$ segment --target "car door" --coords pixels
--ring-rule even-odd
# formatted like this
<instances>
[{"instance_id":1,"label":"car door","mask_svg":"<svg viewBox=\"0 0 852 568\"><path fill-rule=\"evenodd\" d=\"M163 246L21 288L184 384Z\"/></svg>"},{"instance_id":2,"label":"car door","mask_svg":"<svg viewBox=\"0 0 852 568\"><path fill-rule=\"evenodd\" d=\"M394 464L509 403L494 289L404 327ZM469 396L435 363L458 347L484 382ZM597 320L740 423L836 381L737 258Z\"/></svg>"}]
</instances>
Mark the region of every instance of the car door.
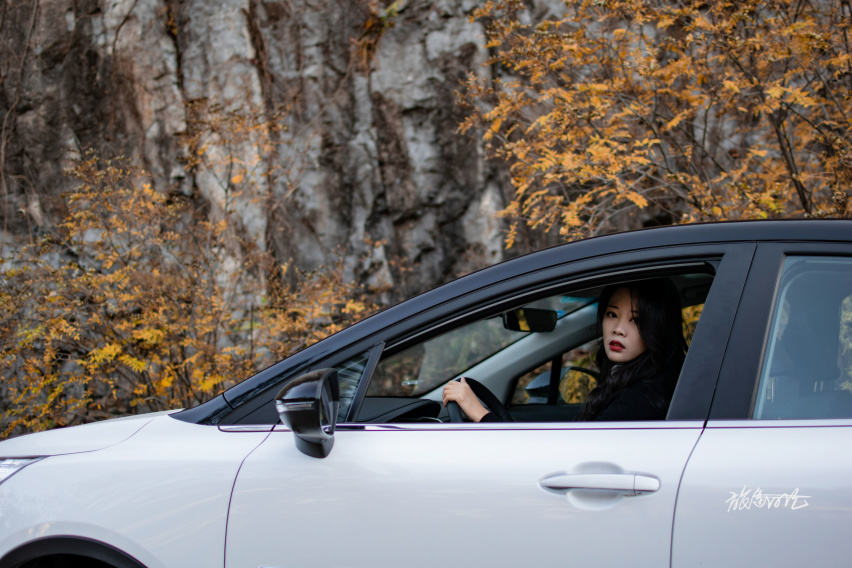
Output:
<instances>
[{"instance_id":1,"label":"car door","mask_svg":"<svg viewBox=\"0 0 852 568\"><path fill-rule=\"evenodd\" d=\"M680 477L703 427L725 345L754 246L712 246L718 269L685 363L668 418L664 421L631 422L467 423L347 423L338 426L332 451L325 459L310 458L297 450L291 432L280 426L244 461L234 487L228 521L226 566L301 567L351 566L358 567L487 565L492 566L668 566L670 562L672 521ZM656 250L653 265L644 264L642 270L664 269L677 262L663 259L667 252ZM362 367L364 380L369 380L380 344ZM619 273L625 273L624 262L617 263Z\"/></svg>"},{"instance_id":2,"label":"car door","mask_svg":"<svg viewBox=\"0 0 852 568\"><path fill-rule=\"evenodd\" d=\"M679 494L673 537L673 566L794 565L846 566L849 562L846 543L852 502L852 397L852 247L840 244L773 243L759 246L731 337L708 423L687 465Z\"/></svg>"}]
</instances>

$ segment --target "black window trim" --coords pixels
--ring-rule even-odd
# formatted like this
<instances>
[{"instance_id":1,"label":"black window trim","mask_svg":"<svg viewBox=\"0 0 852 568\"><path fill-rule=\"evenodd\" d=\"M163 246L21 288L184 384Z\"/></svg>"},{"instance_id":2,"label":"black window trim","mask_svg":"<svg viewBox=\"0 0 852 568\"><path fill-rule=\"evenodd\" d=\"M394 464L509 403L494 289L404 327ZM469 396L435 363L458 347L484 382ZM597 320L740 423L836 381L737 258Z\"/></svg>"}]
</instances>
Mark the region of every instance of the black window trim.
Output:
<instances>
[{"instance_id":1,"label":"black window trim","mask_svg":"<svg viewBox=\"0 0 852 568\"><path fill-rule=\"evenodd\" d=\"M702 314L702 320L692 341L706 346L710 354L697 363L695 357L687 357L667 421L707 420L718 377L718 373L724 354L736 311L756 246L754 242L691 245L675 250L664 248L654 252L646 250L612 254L592 259L592 266L574 267L582 274L572 278L561 278L539 286L529 285L519 293L520 286L503 298L483 304L465 313L443 321L417 333L407 335L395 341L390 337L379 361L417 343L416 339L424 341L482 317L490 311L495 313L546 296L554 290L588 284L593 286L619 280L628 275L653 275L675 271L682 274L685 269L713 266L714 282L706 303L716 306L706 318ZM631 263L631 268L612 271L615 266ZM369 382L371 375L365 372L361 380ZM623 255L630 257L619 263L617 258ZM349 414L348 419L358 415ZM562 266L563 273L568 268Z\"/></svg>"},{"instance_id":2,"label":"black window trim","mask_svg":"<svg viewBox=\"0 0 852 568\"><path fill-rule=\"evenodd\" d=\"M786 259L791 256L830 257L841 257L852 258L852 246L846 243L803 242L773 242L759 244L748 277L730 337L730 343L722 363L717 389L711 405L710 421L748 421L771 426L774 421L754 420L753 416L761 372L783 267ZM817 419L801 419L801 424Z\"/></svg>"},{"instance_id":3,"label":"black window trim","mask_svg":"<svg viewBox=\"0 0 852 568\"><path fill-rule=\"evenodd\" d=\"M371 351L363 373L357 385L356 390L344 421L344 423L350 423L355 422L364 400L370 380L385 348L385 342L380 342L373 347Z\"/></svg>"}]
</instances>

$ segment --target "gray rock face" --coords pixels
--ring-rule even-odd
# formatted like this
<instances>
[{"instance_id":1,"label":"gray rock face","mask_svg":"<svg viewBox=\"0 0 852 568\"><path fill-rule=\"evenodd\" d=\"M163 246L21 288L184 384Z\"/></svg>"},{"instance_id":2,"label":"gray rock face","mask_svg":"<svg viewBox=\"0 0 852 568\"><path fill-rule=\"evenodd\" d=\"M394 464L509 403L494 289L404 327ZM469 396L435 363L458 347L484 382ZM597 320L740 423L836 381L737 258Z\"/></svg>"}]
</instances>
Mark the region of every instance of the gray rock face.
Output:
<instances>
[{"instance_id":1,"label":"gray rock face","mask_svg":"<svg viewBox=\"0 0 852 568\"><path fill-rule=\"evenodd\" d=\"M475 0L408 0L397 15L384 19L393 26L379 32L384 2L372 9L367 0L37 0L4 3L2 19L0 110L2 114L3 229L13 236L51 225L64 207L58 196L71 182L61 175L68 156L85 148L128 155L151 172L153 185L163 191L180 191L209 203L214 216L230 210L234 234L308 270L329 262L342 252L353 278L389 290L388 300L409 296L458 275L502 260L504 223L495 216L512 193L502 168L486 160L479 140L456 133L462 114L453 95L469 71L487 78L482 25L468 21ZM264 120L284 121L273 151L259 149L260 138L249 133L226 149L209 140L208 166L188 171L179 137L190 129L189 103L228 110L253 109ZM252 166L236 192L227 165ZM376 48L365 63L359 44ZM282 119L274 113L281 108L289 109Z\"/></svg>"}]
</instances>

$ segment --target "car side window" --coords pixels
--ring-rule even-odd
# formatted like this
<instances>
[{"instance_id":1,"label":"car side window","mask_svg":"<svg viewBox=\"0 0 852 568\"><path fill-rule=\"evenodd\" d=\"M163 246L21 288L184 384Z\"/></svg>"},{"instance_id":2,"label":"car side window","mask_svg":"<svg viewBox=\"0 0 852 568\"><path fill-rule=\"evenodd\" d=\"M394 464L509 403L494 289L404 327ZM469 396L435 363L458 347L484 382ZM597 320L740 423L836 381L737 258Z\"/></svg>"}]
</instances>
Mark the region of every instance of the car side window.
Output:
<instances>
[{"instance_id":1,"label":"car side window","mask_svg":"<svg viewBox=\"0 0 852 568\"><path fill-rule=\"evenodd\" d=\"M336 366L338 373L340 400L338 419L341 423L344 421L354 398L357 386L362 377L369 359L370 351L366 351Z\"/></svg>"},{"instance_id":2,"label":"car side window","mask_svg":"<svg viewBox=\"0 0 852 568\"><path fill-rule=\"evenodd\" d=\"M389 348L372 373L356 418L358 422L399 422L447 420L441 403L444 384L456 377L465 376L481 383L506 406L514 420L520 422L562 422L576 420L590 392L596 385L599 372L593 360L593 352L599 343L598 297L606 287L602 284L588 288L567 288L563 292L538 299L461 326L402 349ZM694 328L713 279L708 269L700 271L677 273L666 277L679 295L684 318L692 316L686 338Z\"/></svg>"},{"instance_id":3,"label":"car side window","mask_svg":"<svg viewBox=\"0 0 852 568\"><path fill-rule=\"evenodd\" d=\"M852 258L820 257L788 257L785 261L775 303L753 417L757 419L809 419L852 418Z\"/></svg>"},{"instance_id":4,"label":"car side window","mask_svg":"<svg viewBox=\"0 0 852 568\"><path fill-rule=\"evenodd\" d=\"M509 346L530 335L530 322L507 322L504 315L499 315L474 322L414 346L381 361L374 373L367 392L367 397L406 397L419 396L441 387L448 381L469 369L501 353ZM527 316L532 317L531 311L540 310L552 313L555 321L594 302L594 298L576 298L560 295L535 302L524 307L518 313L523 314L527 310Z\"/></svg>"},{"instance_id":5,"label":"car side window","mask_svg":"<svg viewBox=\"0 0 852 568\"><path fill-rule=\"evenodd\" d=\"M397 397L418 396L446 383L461 371L467 369L506 347L528 333L506 330L499 317L478 321L407 349L380 362L374 373L367 392L367 397L376 396Z\"/></svg>"}]
</instances>

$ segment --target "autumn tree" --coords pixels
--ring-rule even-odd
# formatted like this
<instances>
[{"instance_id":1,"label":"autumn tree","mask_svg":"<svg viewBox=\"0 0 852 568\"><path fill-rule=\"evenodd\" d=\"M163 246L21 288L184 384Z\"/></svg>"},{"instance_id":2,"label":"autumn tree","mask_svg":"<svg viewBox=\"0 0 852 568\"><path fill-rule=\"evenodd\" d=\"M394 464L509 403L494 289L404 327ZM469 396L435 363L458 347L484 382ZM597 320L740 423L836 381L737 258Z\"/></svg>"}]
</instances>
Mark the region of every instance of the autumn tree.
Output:
<instances>
[{"instance_id":1,"label":"autumn tree","mask_svg":"<svg viewBox=\"0 0 852 568\"><path fill-rule=\"evenodd\" d=\"M66 197L68 214L62 222L24 248L0 259L0 356L3 382L0 394L0 437L131 413L192 406L211 397L262 368L355 321L373 309L354 282L344 280L342 263L306 274L279 263L250 239L238 238L231 229L232 204L241 202L240 186L260 175L264 146L260 144L257 160L227 151L226 141L249 133L270 144L269 133L246 128L233 113L227 132L204 127L207 136L189 136L190 168L204 168L222 182L223 199L217 210L180 193L159 192L146 183L147 176L124 159L104 160L92 154L82 156L68 172L78 183Z\"/></svg>"},{"instance_id":2,"label":"autumn tree","mask_svg":"<svg viewBox=\"0 0 852 568\"><path fill-rule=\"evenodd\" d=\"M638 215L663 217L667 223L798 216L816 217L849 216L852 169L852 62L849 33L852 11L848 0L755 0L718 2L650 0L564 0L561 12L537 21L524 0L490 0L475 13L486 26L491 59L489 79L470 77L464 97L474 110L461 129L481 128L490 153L509 162L516 198L503 213L515 222L507 244L512 245L519 222L543 229L556 229L569 240L636 224Z\"/></svg>"}]
</instances>

